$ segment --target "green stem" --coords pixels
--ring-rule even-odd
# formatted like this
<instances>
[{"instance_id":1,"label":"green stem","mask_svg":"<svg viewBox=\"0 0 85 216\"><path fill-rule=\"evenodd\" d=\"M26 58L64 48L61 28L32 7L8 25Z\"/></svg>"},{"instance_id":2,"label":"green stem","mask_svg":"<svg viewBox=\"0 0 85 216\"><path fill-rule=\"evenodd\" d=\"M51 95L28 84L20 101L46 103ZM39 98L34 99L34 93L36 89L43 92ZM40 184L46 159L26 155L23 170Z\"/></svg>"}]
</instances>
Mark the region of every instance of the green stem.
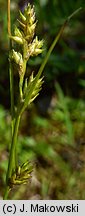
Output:
<instances>
[{"instance_id":1,"label":"green stem","mask_svg":"<svg viewBox=\"0 0 85 216\"><path fill-rule=\"evenodd\" d=\"M8 186L6 186L4 195L3 200L7 200L10 189L10 187Z\"/></svg>"},{"instance_id":2,"label":"green stem","mask_svg":"<svg viewBox=\"0 0 85 216\"><path fill-rule=\"evenodd\" d=\"M11 108L11 119L12 117L11 123L12 131L12 135L13 137L14 127L14 113L15 115L14 110L14 82L13 71L11 62L9 60L9 72L10 86L10 94ZM7 3L7 22L8 32L8 36L12 35L11 34L11 25L10 10L10 0L8 0ZM7 196L9 189L8 185L7 187L6 185L5 195L4 193L4 197L5 199L8 195ZM11 164L11 167L15 160L14 157L15 159L15 152L14 150L13 155L12 164L10 160L9 163ZM12 49L12 43L10 39L9 40L9 52L10 54L10 50ZM9 177L9 171L7 171L7 173L6 180L8 175ZM11 152L10 153L11 155Z\"/></svg>"},{"instance_id":3,"label":"green stem","mask_svg":"<svg viewBox=\"0 0 85 216\"><path fill-rule=\"evenodd\" d=\"M11 115L12 121L11 122L12 130L12 134L13 136L14 124L14 112L15 114L14 109L14 82L13 71L11 62L9 62L9 69L10 83L10 93L11 107Z\"/></svg>"},{"instance_id":4,"label":"green stem","mask_svg":"<svg viewBox=\"0 0 85 216\"><path fill-rule=\"evenodd\" d=\"M13 135L14 121L14 84L13 79L14 81L13 75L13 71L11 62L9 60L9 69L10 83L10 94L11 106L11 110L12 124L12 133ZM10 10L10 0L8 0L7 3L7 20L8 32L8 36L12 35L11 34L11 25ZM12 43L10 39L10 36L9 39L9 53L12 48Z\"/></svg>"},{"instance_id":5,"label":"green stem","mask_svg":"<svg viewBox=\"0 0 85 216\"><path fill-rule=\"evenodd\" d=\"M15 167L14 160L15 160L14 155L15 150L16 148L17 138L19 126L21 116L20 116L18 112L15 120L14 129L13 133L11 146L9 160L7 173L6 180L6 187L4 195L4 198L2 199L7 199L8 193L9 193L9 189L10 189L8 185L9 181L10 177L11 179L12 172Z\"/></svg>"},{"instance_id":6,"label":"green stem","mask_svg":"<svg viewBox=\"0 0 85 216\"><path fill-rule=\"evenodd\" d=\"M11 25L10 12L10 0L8 0L7 3L7 23L8 31L8 35L11 35Z\"/></svg>"},{"instance_id":7,"label":"green stem","mask_svg":"<svg viewBox=\"0 0 85 216\"><path fill-rule=\"evenodd\" d=\"M14 131L12 139L11 147L10 152L9 162L8 167L7 180L7 182L9 177L10 179L14 165L13 162L14 162L13 157L14 157L14 153L17 141L18 130L20 121L20 116L19 114L16 118L15 122Z\"/></svg>"},{"instance_id":8,"label":"green stem","mask_svg":"<svg viewBox=\"0 0 85 216\"><path fill-rule=\"evenodd\" d=\"M14 112L15 114L14 109L14 82L13 71L11 62L9 60L9 72L10 86L10 94L11 108L11 117L12 121L11 119L12 134L13 136L14 124ZM7 5L7 18L8 32L8 36L12 35L11 34L11 25L10 10L10 0L8 0ZM12 43L10 39L9 40L9 52L10 54L10 50L12 49Z\"/></svg>"},{"instance_id":9,"label":"green stem","mask_svg":"<svg viewBox=\"0 0 85 216\"><path fill-rule=\"evenodd\" d=\"M56 44L59 40L62 35L66 25L67 25L67 21L66 21L61 28L58 34L55 38L47 53L47 54L42 64L41 65L39 70L36 76L38 81L38 79L39 79L42 73L49 58Z\"/></svg>"}]
</instances>

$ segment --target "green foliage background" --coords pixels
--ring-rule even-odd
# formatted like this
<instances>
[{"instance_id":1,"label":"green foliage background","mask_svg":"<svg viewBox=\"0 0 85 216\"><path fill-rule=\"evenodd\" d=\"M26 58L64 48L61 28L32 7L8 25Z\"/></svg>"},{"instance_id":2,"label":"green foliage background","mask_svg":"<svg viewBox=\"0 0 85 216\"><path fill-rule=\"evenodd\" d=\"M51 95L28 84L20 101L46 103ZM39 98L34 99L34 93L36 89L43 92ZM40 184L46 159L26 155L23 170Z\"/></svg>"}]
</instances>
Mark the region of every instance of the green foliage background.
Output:
<instances>
[{"instance_id":1,"label":"green foliage background","mask_svg":"<svg viewBox=\"0 0 85 216\"><path fill-rule=\"evenodd\" d=\"M72 19L65 30L62 38L52 53L44 71L44 82L42 90L39 97L35 102L24 114L21 122L18 142L19 162L20 163L27 159L32 160L35 165L32 181L26 185L15 188L10 195L13 199L85 199L85 131L85 56L85 30L84 26L85 20L85 5L84 0L76 0L78 1L70 0L66 1L56 0L35 0L31 2L35 5L36 15L38 21L36 30L40 39L44 38L44 53L38 57L32 58L28 63L27 74L31 73L34 69L36 73L45 56L50 45L67 17L75 10L80 7L84 9ZM2 199L5 182L5 178L7 167L11 135L10 128L10 108L9 85L8 60L8 47L7 24L7 2L0 0L0 6L1 10L0 15L0 172L1 176L0 181L0 195ZM12 28L13 28L13 24L18 16L18 10L20 6L23 10L23 2L12 0L11 7ZM17 95L18 87L17 85L18 75L15 70L15 100L17 100Z\"/></svg>"}]
</instances>

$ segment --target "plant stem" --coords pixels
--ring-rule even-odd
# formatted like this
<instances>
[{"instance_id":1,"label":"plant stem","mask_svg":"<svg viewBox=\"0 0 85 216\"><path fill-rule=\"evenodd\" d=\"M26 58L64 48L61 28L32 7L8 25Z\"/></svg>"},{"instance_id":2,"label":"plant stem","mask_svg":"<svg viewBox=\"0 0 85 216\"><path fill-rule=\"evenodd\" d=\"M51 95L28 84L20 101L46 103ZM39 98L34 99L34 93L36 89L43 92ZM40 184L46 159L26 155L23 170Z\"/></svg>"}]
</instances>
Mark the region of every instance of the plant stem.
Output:
<instances>
[{"instance_id":1,"label":"plant stem","mask_svg":"<svg viewBox=\"0 0 85 216\"><path fill-rule=\"evenodd\" d=\"M13 75L13 71L11 62L9 60L9 72L10 86L10 94L11 108L11 120L12 118L11 123L11 127L12 131L11 136L13 136L14 126L14 84L13 79L14 81ZM10 11L10 0L8 0L7 3L7 22L8 32L8 36L12 35L11 34L11 26ZM10 154L9 162L11 165L12 166L15 160L14 157L15 159L15 152L14 150L12 157L13 155L12 162L11 161L11 156ZM8 194L9 188L10 187L6 186L5 195L4 193L4 198L7 198ZM12 47L12 43L10 39L9 40L9 54L10 52L10 51ZM8 164L8 169L6 177L6 180L9 176L9 170L10 166ZM11 155L11 152L10 153Z\"/></svg>"},{"instance_id":2,"label":"plant stem","mask_svg":"<svg viewBox=\"0 0 85 216\"><path fill-rule=\"evenodd\" d=\"M6 187L4 195L4 198L2 199L7 199L8 193L9 193L9 189L10 189L8 185L9 181L10 177L11 179L12 172L15 167L14 160L15 160L14 155L15 150L16 148L17 138L19 126L21 116L19 114L18 112L15 120L14 129L13 133L11 146L9 158L8 168L7 172L6 181Z\"/></svg>"},{"instance_id":3,"label":"plant stem","mask_svg":"<svg viewBox=\"0 0 85 216\"><path fill-rule=\"evenodd\" d=\"M12 65L10 61L9 62L9 72L10 86L10 94L11 108L11 120L12 118L11 123L11 127L12 131L11 136L13 135L14 125L14 89L13 74ZM10 0L8 0L7 3L7 22L8 32L8 36L12 35L11 34L11 26L10 11ZM7 197L8 191L9 191L9 187L7 185L6 188L4 198ZM9 40L9 53L12 47L12 43L10 39ZM15 151L13 154L15 155ZM8 176L8 171L7 174ZM7 175L6 178L7 180ZM13 158L14 160L14 157Z\"/></svg>"},{"instance_id":4,"label":"plant stem","mask_svg":"<svg viewBox=\"0 0 85 216\"><path fill-rule=\"evenodd\" d=\"M6 186L4 195L3 200L7 200L10 189L10 187L8 186Z\"/></svg>"},{"instance_id":5,"label":"plant stem","mask_svg":"<svg viewBox=\"0 0 85 216\"><path fill-rule=\"evenodd\" d=\"M14 78L12 64L10 60L9 62L9 72L10 86L10 94L11 108L11 129L12 133L11 133L13 136L14 124L14 119L15 121L14 117L15 113L14 104ZM8 14L7 12L8 16L8 36L12 35L11 34L11 25L10 10L10 0L8 0ZM12 50L12 42L9 37L9 55L10 53L11 48ZM14 152L14 156L15 168L16 166L16 148Z\"/></svg>"},{"instance_id":6,"label":"plant stem","mask_svg":"<svg viewBox=\"0 0 85 216\"><path fill-rule=\"evenodd\" d=\"M10 152L9 161L8 167L7 178L7 182L9 177L10 179L14 165L13 162L14 162L13 158L14 156L13 152L14 153L16 145L18 132L20 120L20 116L19 114L16 118L15 122L13 135L12 140Z\"/></svg>"},{"instance_id":7,"label":"plant stem","mask_svg":"<svg viewBox=\"0 0 85 216\"><path fill-rule=\"evenodd\" d=\"M13 71L11 62L9 62L9 70L10 84L10 93L11 107L11 120L12 118L11 122L12 130L12 134L13 136L14 124L14 112L15 114L14 109L14 82Z\"/></svg>"},{"instance_id":8,"label":"plant stem","mask_svg":"<svg viewBox=\"0 0 85 216\"><path fill-rule=\"evenodd\" d=\"M10 0L8 0L7 5L7 21L8 31L8 35L11 35L11 25L10 12Z\"/></svg>"},{"instance_id":9,"label":"plant stem","mask_svg":"<svg viewBox=\"0 0 85 216\"><path fill-rule=\"evenodd\" d=\"M13 71L11 62L9 60L9 70L10 84L10 93L11 107L11 111L12 125L12 133L13 135L14 121L14 85L13 78L14 80L13 75ZM11 34L11 26L10 11L10 0L8 0L7 9L7 20L8 32L8 36L12 35ZM12 43L10 39L9 37L9 53L12 47Z\"/></svg>"},{"instance_id":10,"label":"plant stem","mask_svg":"<svg viewBox=\"0 0 85 216\"><path fill-rule=\"evenodd\" d=\"M47 53L47 54L42 64L41 65L37 75L36 74L37 79L39 79L41 75L48 60L56 44L59 40L62 35L66 25L67 25L67 21L65 21L65 22L61 28L58 34L55 38Z\"/></svg>"},{"instance_id":11,"label":"plant stem","mask_svg":"<svg viewBox=\"0 0 85 216\"><path fill-rule=\"evenodd\" d=\"M64 30L71 18L77 14L81 9L82 11L82 7L79 8L70 15L65 21L58 34L55 38L47 53L47 54L43 62L40 67L37 75L37 79L39 79L41 75L48 60L55 46L59 40L62 35Z\"/></svg>"}]
</instances>

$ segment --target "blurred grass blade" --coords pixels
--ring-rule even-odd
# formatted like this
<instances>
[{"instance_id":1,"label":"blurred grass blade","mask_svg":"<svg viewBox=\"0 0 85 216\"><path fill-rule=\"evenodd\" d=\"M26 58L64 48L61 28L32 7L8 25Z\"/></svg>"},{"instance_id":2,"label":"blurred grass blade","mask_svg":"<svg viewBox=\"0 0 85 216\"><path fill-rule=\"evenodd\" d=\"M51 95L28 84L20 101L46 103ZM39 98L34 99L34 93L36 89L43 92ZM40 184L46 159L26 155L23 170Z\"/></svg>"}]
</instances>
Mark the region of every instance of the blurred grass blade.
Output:
<instances>
[{"instance_id":1,"label":"blurred grass blade","mask_svg":"<svg viewBox=\"0 0 85 216\"><path fill-rule=\"evenodd\" d=\"M69 112L66 101L65 97L61 88L59 84L57 83L55 86L58 96L59 101L61 105L61 107L63 111L65 117L65 121L68 137L68 143L69 145L73 145L74 143L74 135L72 123L70 117Z\"/></svg>"}]
</instances>

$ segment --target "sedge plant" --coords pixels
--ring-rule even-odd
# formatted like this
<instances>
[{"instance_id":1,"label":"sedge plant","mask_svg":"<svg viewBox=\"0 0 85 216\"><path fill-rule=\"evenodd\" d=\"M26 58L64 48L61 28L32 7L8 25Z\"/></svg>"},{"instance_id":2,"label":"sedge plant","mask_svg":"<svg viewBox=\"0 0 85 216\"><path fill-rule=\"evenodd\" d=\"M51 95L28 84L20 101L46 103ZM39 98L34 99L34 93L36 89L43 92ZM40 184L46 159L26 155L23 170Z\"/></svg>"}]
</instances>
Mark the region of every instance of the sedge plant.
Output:
<instances>
[{"instance_id":1,"label":"sedge plant","mask_svg":"<svg viewBox=\"0 0 85 216\"><path fill-rule=\"evenodd\" d=\"M42 87L43 82L43 78L42 73L50 55L56 44L60 38L62 34L64 29L71 17L81 9L81 7L70 16L67 19L61 28L59 32L48 51L47 54L36 75L34 77L34 72L32 72L30 76L26 78L26 73L27 63L30 57L39 55L39 54L43 52L43 40L39 40L37 36L35 36L35 31L37 23L35 16L34 6L32 6L29 4L26 6L23 13L20 10L19 13L18 25L19 26L15 25L13 36L11 33L11 29L10 8L10 0L8 0L8 14L8 26L9 48L9 68L10 86L10 90L11 112L11 126L12 130L11 137L11 141L9 155L8 167L6 177L6 185L3 199L8 199L8 197L10 190L12 190L13 186L18 185L25 184L28 182L32 175L33 168L33 164L29 162L29 160L20 165L18 164L17 149L17 141L20 122L21 117L26 108L31 104L38 95ZM14 70L17 70L19 78L19 96L17 104L15 108L14 95Z\"/></svg>"}]
</instances>

